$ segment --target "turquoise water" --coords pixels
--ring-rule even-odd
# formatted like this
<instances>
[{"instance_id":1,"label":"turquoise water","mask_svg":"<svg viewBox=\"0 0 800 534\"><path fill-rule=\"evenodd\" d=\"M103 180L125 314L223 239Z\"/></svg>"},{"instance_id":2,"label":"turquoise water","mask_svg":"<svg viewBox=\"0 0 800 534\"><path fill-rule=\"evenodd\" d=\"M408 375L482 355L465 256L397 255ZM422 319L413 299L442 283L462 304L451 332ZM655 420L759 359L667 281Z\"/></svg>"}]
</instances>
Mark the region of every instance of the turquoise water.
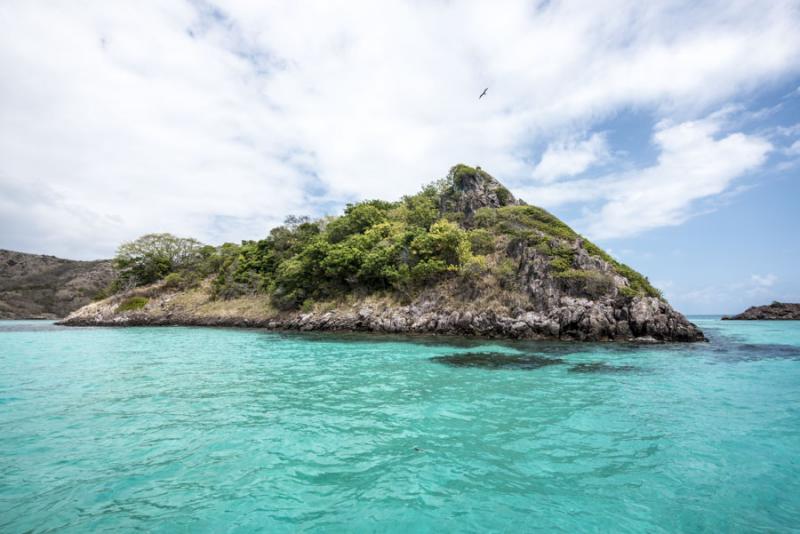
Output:
<instances>
[{"instance_id":1,"label":"turquoise water","mask_svg":"<svg viewBox=\"0 0 800 534\"><path fill-rule=\"evenodd\" d=\"M319 335L305 336L230 329L172 328L61 328L45 322L0 322L0 531L298 532L485 532L489 531L636 532L780 532L800 526L800 322L722 322L712 318L695 318L712 342L698 345L642 346L477 342L462 340Z\"/></svg>"}]
</instances>

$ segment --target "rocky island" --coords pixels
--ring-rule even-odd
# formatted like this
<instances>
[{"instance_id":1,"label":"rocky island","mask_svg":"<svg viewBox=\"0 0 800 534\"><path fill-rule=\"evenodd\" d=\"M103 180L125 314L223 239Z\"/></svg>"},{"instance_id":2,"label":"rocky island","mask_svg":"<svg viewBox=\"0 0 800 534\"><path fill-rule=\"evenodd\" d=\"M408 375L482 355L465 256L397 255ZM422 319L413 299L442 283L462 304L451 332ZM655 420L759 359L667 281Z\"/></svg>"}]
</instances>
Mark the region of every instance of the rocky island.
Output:
<instances>
[{"instance_id":1,"label":"rocky island","mask_svg":"<svg viewBox=\"0 0 800 534\"><path fill-rule=\"evenodd\" d=\"M732 316L723 316L721 320L800 320L800 303L784 303L776 301L768 305L751 307L739 314Z\"/></svg>"},{"instance_id":2,"label":"rocky island","mask_svg":"<svg viewBox=\"0 0 800 534\"><path fill-rule=\"evenodd\" d=\"M592 341L691 342L706 339L700 330L672 308L644 276L617 261L548 212L517 199L505 186L481 169L457 164L444 178L397 202L374 200L348 205L343 215L315 220L293 216L264 239L214 247L164 234L152 234L122 246L114 263L119 274L110 297L84 306L61 322L66 325L192 325L260 327L275 329L443 334L495 337Z\"/></svg>"}]
</instances>

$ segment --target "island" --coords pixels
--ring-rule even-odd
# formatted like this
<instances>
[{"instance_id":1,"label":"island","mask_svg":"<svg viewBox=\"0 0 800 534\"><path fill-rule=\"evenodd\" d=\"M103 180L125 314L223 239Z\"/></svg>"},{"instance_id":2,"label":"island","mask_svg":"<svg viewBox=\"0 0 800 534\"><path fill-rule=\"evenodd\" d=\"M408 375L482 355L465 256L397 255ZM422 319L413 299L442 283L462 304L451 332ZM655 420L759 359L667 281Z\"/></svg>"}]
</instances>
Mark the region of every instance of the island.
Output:
<instances>
[{"instance_id":1,"label":"island","mask_svg":"<svg viewBox=\"0 0 800 534\"><path fill-rule=\"evenodd\" d=\"M721 320L800 320L800 303L784 303L775 301L768 305L758 306L751 307L739 314L731 316L723 316Z\"/></svg>"},{"instance_id":2,"label":"island","mask_svg":"<svg viewBox=\"0 0 800 534\"><path fill-rule=\"evenodd\" d=\"M151 234L121 246L114 262L118 275L107 298L85 305L60 323L72 326L195 325L253 327L309 331L352 331L588 341L687 342L706 340L701 330L672 308L646 277L616 260L547 211L519 200L501 183L479 167L458 164L445 177L398 201L368 200L348 205L341 216L317 219L292 216L262 240L211 246L165 234Z\"/></svg>"}]
</instances>

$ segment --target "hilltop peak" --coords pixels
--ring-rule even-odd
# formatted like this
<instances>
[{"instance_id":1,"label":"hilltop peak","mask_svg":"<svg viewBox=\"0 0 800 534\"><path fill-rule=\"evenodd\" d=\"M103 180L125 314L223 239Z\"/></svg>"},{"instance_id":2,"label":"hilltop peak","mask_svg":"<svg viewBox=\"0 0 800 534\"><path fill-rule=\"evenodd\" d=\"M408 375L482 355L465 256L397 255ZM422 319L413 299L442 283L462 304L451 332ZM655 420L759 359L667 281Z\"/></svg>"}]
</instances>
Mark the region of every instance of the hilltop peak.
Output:
<instances>
[{"instance_id":1,"label":"hilltop peak","mask_svg":"<svg viewBox=\"0 0 800 534\"><path fill-rule=\"evenodd\" d=\"M479 167L472 167L462 164L458 164L450 169L446 181L447 185L441 196L439 209L442 213L449 212L459 212L464 213L466 220L470 220L477 209L488 207L497 208L505 206L522 204L503 184Z\"/></svg>"}]
</instances>

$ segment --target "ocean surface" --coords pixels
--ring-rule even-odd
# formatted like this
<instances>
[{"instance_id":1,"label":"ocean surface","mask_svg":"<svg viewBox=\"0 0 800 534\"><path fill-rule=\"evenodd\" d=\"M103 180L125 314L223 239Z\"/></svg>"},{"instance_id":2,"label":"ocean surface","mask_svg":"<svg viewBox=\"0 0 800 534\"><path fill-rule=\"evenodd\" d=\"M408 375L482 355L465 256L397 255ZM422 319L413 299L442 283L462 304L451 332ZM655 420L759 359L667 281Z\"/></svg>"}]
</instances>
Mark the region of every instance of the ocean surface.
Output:
<instances>
[{"instance_id":1,"label":"ocean surface","mask_svg":"<svg viewBox=\"0 0 800 534\"><path fill-rule=\"evenodd\" d=\"M714 317L694 317L711 341L707 344L646 346L595 344L478 342L462 339L281 334L252 330L197 328L62 328L43 321L0 321L0 532L437 532L784 532L800 528L800 322L723 322Z\"/></svg>"}]
</instances>

